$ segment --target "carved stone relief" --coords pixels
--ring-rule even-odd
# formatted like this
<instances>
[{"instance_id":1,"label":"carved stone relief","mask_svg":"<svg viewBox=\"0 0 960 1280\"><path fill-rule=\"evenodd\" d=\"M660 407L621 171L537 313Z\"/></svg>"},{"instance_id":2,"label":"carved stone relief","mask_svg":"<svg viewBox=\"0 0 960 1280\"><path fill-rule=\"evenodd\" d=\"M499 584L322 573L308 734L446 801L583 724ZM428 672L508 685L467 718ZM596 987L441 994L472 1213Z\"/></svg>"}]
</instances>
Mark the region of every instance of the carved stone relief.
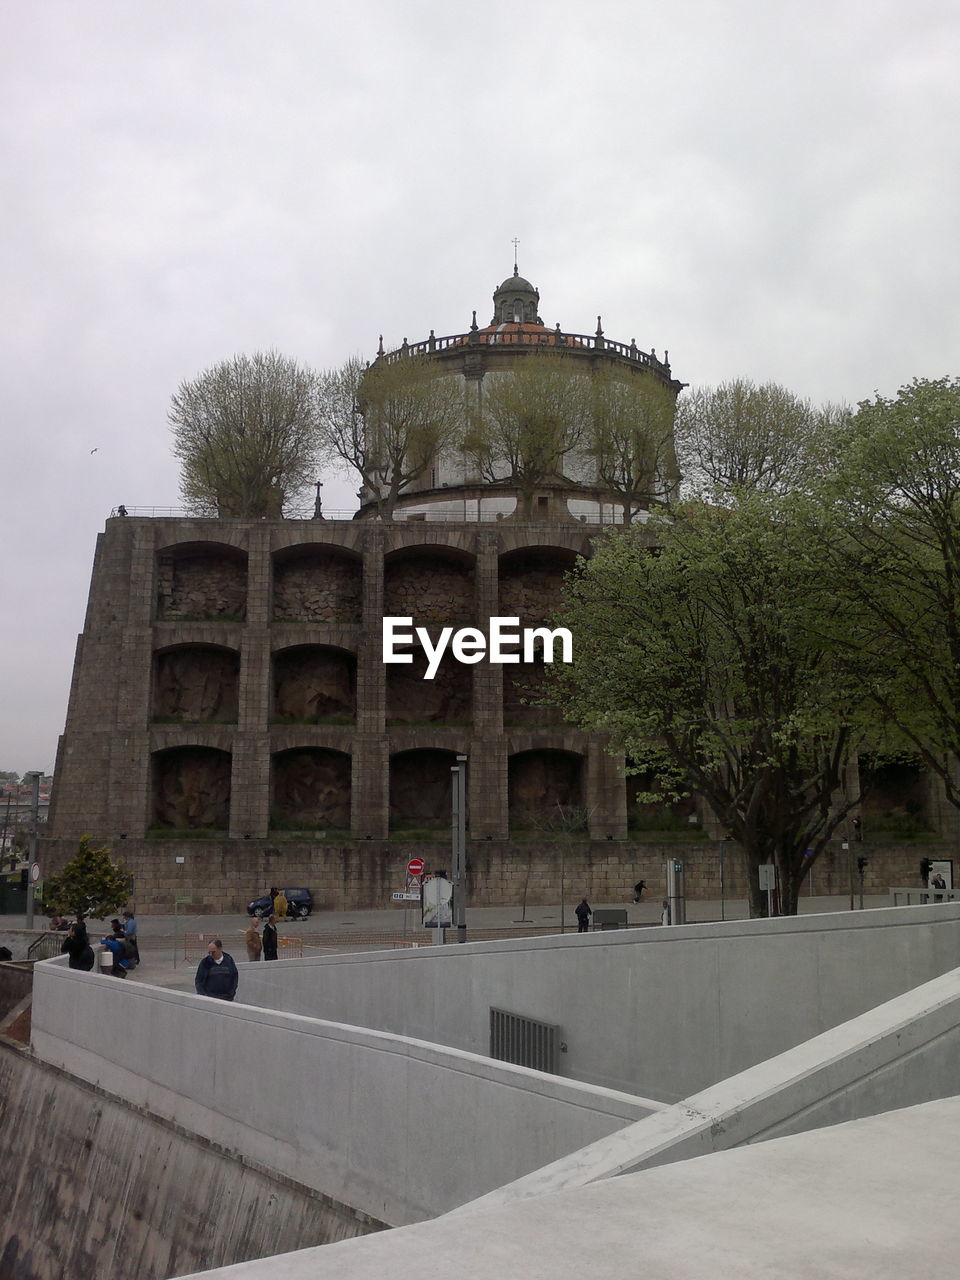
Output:
<instances>
[{"instance_id":1,"label":"carved stone relief","mask_svg":"<svg viewBox=\"0 0 960 1280\"><path fill-rule=\"evenodd\" d=\"M385 567L384 586L384 615L413 617L415 626L432 621L469 623L475 616L474 571L472 566L434 556L419 556L388 562Z\"/></svg>"},{"instance_id":2,"label":"carved stone relief","mask_svg":"<svg viewBox=\"0 0 960 1280\"><path fill-rule=\"evenodd\" d=\"M387 721L401 724L446 723L460 724L469 722L472 714L472 668L447 655L442 661L432 681L423 679L427 666L427 660L421 648L412 651L413 661L411 665L389 664L386 670Z\"/></svg>"},{"instance_id":3,"label":"carved stone relief","mask_svg":"<svg viewBox=\"0 0 960 1280\"><path fill-rule=\"evenodd\" d=\"M318 553L275 562L274 568L273 615L275 619L340 623L356 623L361 620L362 600L362 571L360 563L341 556Z\"/></svg>"},{"instance_id":4,"label":"carved stone relief","mask_svg":"<svg viewBox=\"0 0 960 1280\"><path fill-rule=\"evenodd\" d=\"M225 830L229 824L231 761L229 754L212 748L184 747L158 753L154 759L153 781L154 793L154 820L158 824L179 829L202 828Z\"/></svg>"},{"instance_id":5,"label":"carved stone relief","mask_svg":"<svg viewBox=\"0 0 960 1280\"><path fill-rule=\"evenodd\" d=\"M320 647L303 647L280 652L274 656L274 716L299 721L314 721L329 718L354 718L356 713L356 662L352 655Z\"/></svg>"},{"instance_id":6,"label":"carved stone relief","mask_svg":"<svg viewBox=\"0 0 960 1280\"><path fill-rule=\"evenodd\" d=\"M158 617L164 619L201 619L226 617L242 619L245 615L246 587L246 559L212 552L161 556L158 568Z\"/></svg>"},{"instance_id":7,"label":"carved stone relief","mask_svg":"<svg viewBox=\"0 0 960 1280\"><path fill-rule=\"evenodd\" d=\"M552 814L581 808L583 804L582 775L582 758L572 753L546 749L521 753L510 758L508 766L509 808L511 819L521 824L543 818L551 825Z\"/></svg>"},{"instance_id":8,"label":"carved stone relief","mask_svg":"<svg viewBox=\"0 0 960 1280\"><path fill-rule=\"evenodd\" d=\"M153 713L156 717L177 719L189 722L236 722L238 711L239 656L235 652L210 648L192 647L172 650L156 655Z\"/></svg>"},{"instance_id":9,"label":"carved stone relief","mask_svg":"<svg viewBox=\"0 0 960 1280\"><path fill-rule=\"evenodd\" d=\"M563 578L569 566L546 561L538 557L515 557L501 567L499 590L499 612L501 616L517 616L524 624L540 622L560 607Z\"/></svg>"},{"instance_id":10,"label":"carved stone relief","mask_svg":"<svg viewBox=\"0 0 960 1280\"><path fill-rule=\"evenodd\" d=\"M546 672L544 664L540 662L503 665L504 720L509 724L556 724L561 722L561 714L558 708L533 705L542 694Z\"/></svg>"},{"instance_id":11,"label":"carved stone relief","mask_svg":"<svg viewBox=\"0 0 960 1280\"><path fill-rule=\"evenodd\" d=\"M451 821L451 768L457 759L454 752L424 749L400 753L390 761L390 822L395 825L415 826L419 824L430 826Z\"/></svg>"},{"instance_id":12,"label":"carved stone relief","mask_svg":"<svg viewBox=\"0 0 960 1280\"><path fill-rule=\"evenodd\" d=\"M273 758L273 824L280 827L288 826L318 828L334 827L348 828L350 824L351 790L351 758L343 753L320 749L305 748L280 753Z\"/></svg>"}]
</instances>

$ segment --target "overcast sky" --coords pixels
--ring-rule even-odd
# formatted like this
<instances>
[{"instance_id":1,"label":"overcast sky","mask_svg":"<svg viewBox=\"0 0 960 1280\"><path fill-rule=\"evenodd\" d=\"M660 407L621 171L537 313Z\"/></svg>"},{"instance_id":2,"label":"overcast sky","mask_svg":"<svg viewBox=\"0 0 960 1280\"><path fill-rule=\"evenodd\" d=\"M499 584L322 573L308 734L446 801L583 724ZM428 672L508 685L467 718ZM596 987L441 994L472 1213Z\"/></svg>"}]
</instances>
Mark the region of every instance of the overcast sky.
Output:
<instances>
[{"instance_id":1,"label":"overcast sky","mask_svg":"<svg viewBox=\"0 0 960 1280\"><path fill-rule=\"evenodd\" d=\"M739 375L776 380L813 399L855 401L917 377L959 373L960 11L953 0L792 2L533 0L467 6L432 0L40 0L7 5L0 62L2 153L2 375L4 567L0 769L52 769L98 532L113 505L170 507L180 501L165 412L176 384L233 353L270 347L322 368L409 338L455 333L491 319L493 288L513 270L513 237L519 237L519 270L539 288L544 322L591 333L601 313L607 337L669 352L675 377L699 385ZM326 482L327 507L348 507L357 482Z\"/></svg>"}]
</instances>

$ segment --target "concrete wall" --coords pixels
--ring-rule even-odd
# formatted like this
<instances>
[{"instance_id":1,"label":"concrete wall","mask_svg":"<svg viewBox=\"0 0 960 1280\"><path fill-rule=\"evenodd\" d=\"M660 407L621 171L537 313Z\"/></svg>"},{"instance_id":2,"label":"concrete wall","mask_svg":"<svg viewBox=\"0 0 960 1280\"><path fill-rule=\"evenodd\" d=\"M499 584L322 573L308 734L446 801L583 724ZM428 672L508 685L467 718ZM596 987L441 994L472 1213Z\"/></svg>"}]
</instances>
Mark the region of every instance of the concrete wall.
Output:
<instances>
[{"instance_id":1,"label":"concrete wall","mask_svg":"<svg viewBox=\"0 0 960 1280\"><path fill-rule=\"evenodd\" d=\"M952 968L960 955L960 903L658 929L631 930L295 960L244 967L243 998L257 1004L399 1033L481 1054L488 1053L488 1010L493 1006L560 1025L568 1051L563 1057L562 1075L668 1102L679 1100L803 1041Z\"/></svg>"},{"instance_id":2,"label":"concrete wall","mask_svg":"<svg viewBox=\"0 0 960 1280\"><path fill-rule=\"evenodd\" d=\"M149 1280L344 1239L377 1229L380 1224L290 1180L142 1112L0 1042L0 1167L0 1275L6 1280L60 1280L64 1277L126 1277Z\"/></svg>"},{"instance_id":3,"label":"concrete wall","mask_svg":"<svg viewBox=\"0 0 960 1280\"><path fill-rule=\"evenodd\" d=\"M393 1035L234 1004L70 970L58 959L39 964L35 971L32 1044L39 1057L208 1139L391 1225L420 1220L459 1205L610 1133L656 1108L656 1103Z\"/></svg>"},{"instance_id":4,"label":"concrete wall","mask_svg":"<svg viewBox=\"0 0 960 1280\"><path fill-rule=\"evenodd\" d=\"M957 1088L957 1064L960 1047L960 968L951 972L731 1078L548 1167L477 1200L465 1212L584 1185L605 1178L832 1125L954 1095Z\"/></svg>"}]
</instances>

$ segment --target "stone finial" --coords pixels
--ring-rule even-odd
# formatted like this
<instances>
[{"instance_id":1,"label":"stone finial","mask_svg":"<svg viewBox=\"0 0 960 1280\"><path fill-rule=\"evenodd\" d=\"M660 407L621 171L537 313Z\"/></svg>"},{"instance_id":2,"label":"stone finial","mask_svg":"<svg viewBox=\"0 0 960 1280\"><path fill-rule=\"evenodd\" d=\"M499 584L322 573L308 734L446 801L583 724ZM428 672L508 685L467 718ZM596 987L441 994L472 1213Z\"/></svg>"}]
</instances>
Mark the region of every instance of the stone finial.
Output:
<instances>
[{"instance_id":1,"label":"stone finial","mask_svg":"<svg viewBox=\"0 0 960 1280\"><path fill-rule=\"evenodd\" d=\"M377 355L381 356L385 354L383 339L383 335L381 333L379 336L379 343Z\"/></svg>"}]
</instances>

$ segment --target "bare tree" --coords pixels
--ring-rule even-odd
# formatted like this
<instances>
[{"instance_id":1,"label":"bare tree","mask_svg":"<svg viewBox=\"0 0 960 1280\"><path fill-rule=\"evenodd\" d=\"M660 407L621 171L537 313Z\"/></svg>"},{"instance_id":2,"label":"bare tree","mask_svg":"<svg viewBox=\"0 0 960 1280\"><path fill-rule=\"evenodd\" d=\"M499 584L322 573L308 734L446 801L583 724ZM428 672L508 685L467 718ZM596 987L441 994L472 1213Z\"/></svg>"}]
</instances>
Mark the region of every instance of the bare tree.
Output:
<instances>
[{"instance_id":1,"label":"bare tree","mask_svg":"<svg viewBox=\"0 0 960 1280\"><path fill-rule=\"evenodd\" d=\"M676 403L673 391L652 378L631 376L625 377L615 369L604 368L592 375L592 420L585 454L594 461L598 483L618 498L622 507L624 524L630 524L639 511L668 502L675 492L678 480L673 431Z\"/></svg>"},{"instance_id":2,"label":"bare tree","mask_svg":"<svg viewBox=\"0 0 960 1280\"><path fill-rule=\"evenodd\" d=\"M317 410L315 372L275 351L236 356L212 366L192 380L183 382L174 394L168 416L174 435L174 455L182 461L181 492L186 502L198 512L247 517L281 516L283 504L295 498L313 478L320 441Z\"/></svg>"},{"instance_id":3,"label":"bare tree","mask_svg":"<svg viewBox=\"0 0 960 1280\"><path fill-rule=\"evenodd\" d=\"M590 418L590 379L575 359L559 354L531 351L510 372L486 374L483 385L481 409L467 428L462 447L485 481L513 484L519 492L523 516L531 517L536 488L562 477L565 459L576 450L587 429Z\"/></svg>"},{"instance_id":4,"label":"bare tree","mask_svg":"<svg viewBox=\"0 0 960 1280\"><path fill-rule=\"evenodd\" d=\"M677 411L676 430L677 451L688 494L715 498L720 493L730 494L744 489L781 494L804 486L811 475L824 470L820 447L825 424L845 412L835 407L819 409L773 382L758 386L748 379L738 379L715 387L702 388L681 396Z\"/></svg>"},{"instance_id":5,"label":"bare tree","mask_svg":"<svg viewBox=\"0 0 960 1280\"><path fill-rule=\"evenodd\" d=\"M326 447L341 463L359 473L367 499L373 502L382 518L391 519L398 500L409 483L421 477L445 452L454 447L462 426L463 394L460 383L427 358L404 356L366 366L354 357L339 369L324 372L319 381L319 411Z\"/></svg>"}]
</instances>

